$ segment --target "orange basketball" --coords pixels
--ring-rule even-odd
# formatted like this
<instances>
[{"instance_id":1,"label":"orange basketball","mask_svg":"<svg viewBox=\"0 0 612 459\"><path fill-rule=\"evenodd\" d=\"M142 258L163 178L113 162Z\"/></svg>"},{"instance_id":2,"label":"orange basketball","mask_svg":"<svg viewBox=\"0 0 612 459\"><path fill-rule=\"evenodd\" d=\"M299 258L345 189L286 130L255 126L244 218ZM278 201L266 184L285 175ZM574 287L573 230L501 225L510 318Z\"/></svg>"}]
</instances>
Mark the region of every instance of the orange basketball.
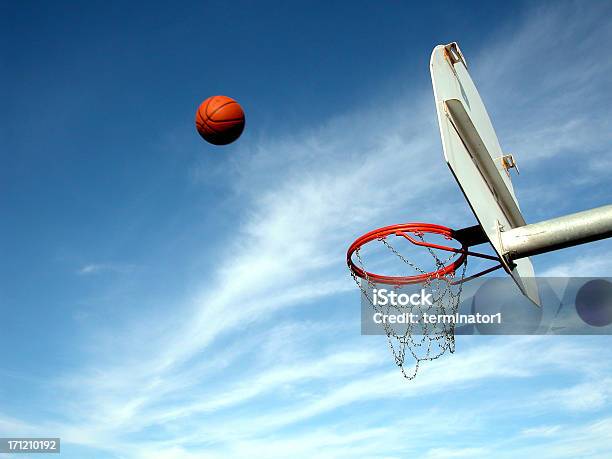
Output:
<instances>
[{"instance_id":1,"label":"orange basketball","mask_svg":"<svg viewBox=\"0 0 612 459\"><path fill-rule=\"evenodd\" d=\"M200 135L208 142L215 145L227 145L239 138L243 131L245 124L245 116L241 106L233 99L229 97L219 95L210 97L203 101L197 110L195 119L196 127Z\"/></svg>"}]
</instances>

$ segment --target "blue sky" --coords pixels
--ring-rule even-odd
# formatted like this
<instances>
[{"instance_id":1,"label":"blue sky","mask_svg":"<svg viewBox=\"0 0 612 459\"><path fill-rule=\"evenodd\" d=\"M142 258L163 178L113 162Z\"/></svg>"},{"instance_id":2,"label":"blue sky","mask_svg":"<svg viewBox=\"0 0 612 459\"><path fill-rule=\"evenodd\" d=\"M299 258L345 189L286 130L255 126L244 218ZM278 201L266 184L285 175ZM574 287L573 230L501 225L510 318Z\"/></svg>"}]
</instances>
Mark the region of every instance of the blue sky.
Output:
<instances>
[{"instance_id":1,"label":"blue sky","mask_svg":"<svg viewBox=\"0 0 612 459\"><path fill-rule=\"evenodd\" d=\"M343 262L347 244L368 229L406 221L430 221L458 228L475 222L443 161L427 65L434 45L458 40L506 151L514 153L522 170L514 185L528 222L609 203L612 131L610 124L612 66L606 44L612 42L612 8L607 3L438 3L418 6L400 2L218 3L151 4L22 2L4 5L0 20L3 108L0 112L1 167L0 284L0 436L61 436L65 458L166 458L269 457L458 457L609 457L612 449L612 369L609 337L461 337L455 354L426 366L412 383L404 380L390 358L384 337L359 334L359 296ZM241 140L224 149L207 145L196 134L193 119L197 105L212 93L235 97L245 108L248 123ZM611 275L610 242L604 241L534 259L538 275Z\"/></svg>"}]
</instances>

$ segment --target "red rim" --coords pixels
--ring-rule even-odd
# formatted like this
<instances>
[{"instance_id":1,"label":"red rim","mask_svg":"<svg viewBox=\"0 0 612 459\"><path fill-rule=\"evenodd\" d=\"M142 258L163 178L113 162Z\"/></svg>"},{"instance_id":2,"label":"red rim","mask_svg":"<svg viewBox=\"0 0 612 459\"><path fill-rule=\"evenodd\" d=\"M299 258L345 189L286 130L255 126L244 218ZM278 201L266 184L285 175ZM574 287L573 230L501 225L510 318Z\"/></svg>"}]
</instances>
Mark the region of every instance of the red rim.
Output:
<instances>
[{"instance_id":1,"label":"red rim","mask_svg":"<svg viewBox=\"0 0 612 459\"><path fill-rule=\"evenodd\" d=\"M370 280L376 283L392 285L401 285L426 282L431 279L446 277L455 273L459 267L465 263L468 255L467 246L459 241L454 236L454 230L444 226L425 223L404 223L380 228L365 234L353 242L347 252L347 265L355 275L363 279ZM415 245L448 251L460 254L457 259L435 271L409 276L387 276L369 272L357 266L352 259L353 253L367 243L387 236L392 234L402 236ZM418 235L428 233L441 235L450 240L455 240L461 244L461 249L430 243L415 239L409 234Z\"/></svg>"}]
</instances>

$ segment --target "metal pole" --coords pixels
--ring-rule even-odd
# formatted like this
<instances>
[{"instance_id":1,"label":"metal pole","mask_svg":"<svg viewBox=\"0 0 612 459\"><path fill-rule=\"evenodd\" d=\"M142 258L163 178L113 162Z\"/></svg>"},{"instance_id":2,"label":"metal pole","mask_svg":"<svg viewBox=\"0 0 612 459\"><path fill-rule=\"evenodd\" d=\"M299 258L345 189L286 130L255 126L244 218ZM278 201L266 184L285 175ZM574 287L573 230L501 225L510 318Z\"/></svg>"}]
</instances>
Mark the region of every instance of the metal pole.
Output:
<instances>
[{"instance_id":1,"label":"metal pole","mask_svg":"<svg viewBox=\"0 0 612 459\"><path fill-rule=\"evenodd\" d=\"M601 207L576 213L500 232L501 243L505 257L514 260L594 241L607 238L612 236L612 204Z\"/></svg>"}]
</instances>

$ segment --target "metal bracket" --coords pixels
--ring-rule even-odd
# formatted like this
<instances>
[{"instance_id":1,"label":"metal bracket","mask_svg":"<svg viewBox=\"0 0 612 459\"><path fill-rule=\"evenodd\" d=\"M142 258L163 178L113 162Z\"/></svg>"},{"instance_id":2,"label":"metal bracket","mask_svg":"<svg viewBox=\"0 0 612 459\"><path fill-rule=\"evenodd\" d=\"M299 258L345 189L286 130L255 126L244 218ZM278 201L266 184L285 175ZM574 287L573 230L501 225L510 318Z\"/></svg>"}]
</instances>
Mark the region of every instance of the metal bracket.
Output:
<instances>
[{"instance_id":1,"label":"metal bracket","mask_svg":"<svg viewBox=\"0 0 612 459\"><path fill-rule=\"evenodd\" d=\"M454 231L454 235L456 239L464 244L469 247L480 244L488 242L487 236L484 230L480 224L469 227L460 229Z\"/></svg>"},{"instance_id":2,"label":"metal bracket","mask_svg":"<svg viewBox=\"0 0 612 459\"><path fill-rule=\"evenodd\" d=\"M507 154L500 157L501 163L507 175L510 176L509 168L510 169L515 169L518 175L520 175L520 171L518 167L518 165L512 154Z\"/></svg>"},{"instance_id":3,"label":"metal bracket","mask_svg":"<svg viewBox=\"0 0 612 459\"><path fill-rule=\"evenodd\" d=\"M444 46L444 55L447 60L453 65L461 61L467 69L467 64L465 59L457 43L453 42Z\"/></svg>"},{"instance_id":4,"label":"metal bracket","mask_svg":"<svg viewBox=\"0 0 612 459\"><path fill-rule=\"evenodd\" d=\"M502 234L505 230L504 226L501 222L497 221L497 232L498 244L501 249L501 253L499 253L501 260L505 270L509 273L516 267L516 263L513 260L512 255L505 248L503 244L503 238Z\"/></svg>"}]
</instances>

